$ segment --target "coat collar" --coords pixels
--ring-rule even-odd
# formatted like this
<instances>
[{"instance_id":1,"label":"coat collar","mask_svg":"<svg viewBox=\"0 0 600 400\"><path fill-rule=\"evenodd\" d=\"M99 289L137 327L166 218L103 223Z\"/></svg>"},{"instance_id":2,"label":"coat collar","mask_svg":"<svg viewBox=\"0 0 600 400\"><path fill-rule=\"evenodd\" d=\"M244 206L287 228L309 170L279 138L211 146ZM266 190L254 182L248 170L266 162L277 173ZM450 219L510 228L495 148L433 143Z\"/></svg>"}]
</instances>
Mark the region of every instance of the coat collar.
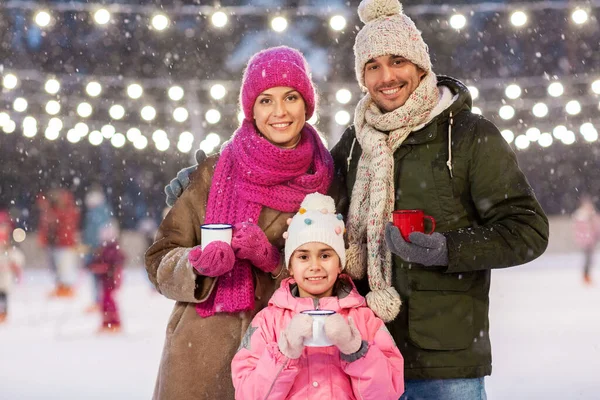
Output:
<instances>
[{"instance_id":1,"label":"coat collar","mask_svg":"<svg viewBox=\"0 0 600 400\"><path fill-rule=\"evenodd\" d=\"M325 297L319 299L307 298L301 298L294 295L295 289L297 286L294 278L288 278L282 281L280 287L273 295L268 304L273 305L284 309L288 309L297 312L316 309L331 310L338 312L344 309L357 308L365 305L366 301L357 291L351 279L346 275L340 275L336 284L337 288L337 296Z\"/></svg>"},{"instance_id":2,"label":"coat collar","mask_svg":"<svg viewBox=\"0 0 600 400\"><path fill-rule=\"evenodd\" d=\"M419 144L431 141L436 138L438 131L438 125L446 123L451 111L455 116L463 108L471 109L472 105L472 99L469 90L463 83L456 79L448 76L438 75L438 86L444 86L449 89L455 99L450 106L446 108L431 120L427 125L420 129L411 133L403 144Z\"/></svg>"}]
</instances>

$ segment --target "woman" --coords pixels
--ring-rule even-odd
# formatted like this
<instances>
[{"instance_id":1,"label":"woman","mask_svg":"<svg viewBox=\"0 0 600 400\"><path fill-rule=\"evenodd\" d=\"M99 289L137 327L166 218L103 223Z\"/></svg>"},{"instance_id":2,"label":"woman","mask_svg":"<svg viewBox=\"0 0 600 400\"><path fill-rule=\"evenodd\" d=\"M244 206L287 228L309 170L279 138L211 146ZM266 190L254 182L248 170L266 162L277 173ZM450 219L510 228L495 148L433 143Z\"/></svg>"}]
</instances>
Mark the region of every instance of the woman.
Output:
<instances>
[{"instance_id":1,"label":"woman","mask_svg":"<svg viewBox=\"0 0 600 400\"><path fill-rule=\"evenodd\" d=\"M209 157L190 175L191 183L162 222L154 243L146 253L146 266L151 281L163 295L177 301L168 325L165 345L154 395L154 399L234 399L234 390L231 380L230 363L253 316L265 306L277 286L282 270L280 257L284 244L282 236L287 227L286 222L298 209L305 195L312 192L329 193L337 196L330 187L333 177L333 160L316 132L306 121L313 114L315 106L315 89L310 79L306 61L298 51L285 47L276 47L259 52L251 58L244 74L240 97L245 119L229 141L223 146L219 155ZM234 225L232 244L213 242L200 250L201 235L200 226L206 223L228 223Z\"/></svg>"}]
</instances>

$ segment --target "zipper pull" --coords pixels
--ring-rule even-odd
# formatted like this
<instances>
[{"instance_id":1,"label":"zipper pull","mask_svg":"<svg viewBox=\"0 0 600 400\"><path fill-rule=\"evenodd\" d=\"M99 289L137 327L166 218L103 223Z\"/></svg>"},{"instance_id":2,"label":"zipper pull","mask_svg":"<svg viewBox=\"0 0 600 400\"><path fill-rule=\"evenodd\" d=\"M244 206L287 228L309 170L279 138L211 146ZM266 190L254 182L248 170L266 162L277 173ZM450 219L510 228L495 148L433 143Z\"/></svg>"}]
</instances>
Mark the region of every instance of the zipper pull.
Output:
<instances>
[{"instance_id":1,"label":"zipper pull","mask_svg":"<svg viewBox=\"0 0 600 400\"><path fill-rule=\"evenodd\" d=\"M356 136L353 140L350 150L349 156L347 159L347 172L349 172L352 158L353 151L357 138L356 140Z\"/></svg>"},{"instance_id":2,"label":"zipper pull","mask_svg":"<svg viewBox=\"0 0 600 400\"><path fill-rule=\"evenodd\" d=\"M451 110L449 116L448 137L448 159L446 163L447 166L449 171L450 177L452 179L453 179L452 154L452 132L453 118L453 114Z\"/></svg>"}]
</instances>

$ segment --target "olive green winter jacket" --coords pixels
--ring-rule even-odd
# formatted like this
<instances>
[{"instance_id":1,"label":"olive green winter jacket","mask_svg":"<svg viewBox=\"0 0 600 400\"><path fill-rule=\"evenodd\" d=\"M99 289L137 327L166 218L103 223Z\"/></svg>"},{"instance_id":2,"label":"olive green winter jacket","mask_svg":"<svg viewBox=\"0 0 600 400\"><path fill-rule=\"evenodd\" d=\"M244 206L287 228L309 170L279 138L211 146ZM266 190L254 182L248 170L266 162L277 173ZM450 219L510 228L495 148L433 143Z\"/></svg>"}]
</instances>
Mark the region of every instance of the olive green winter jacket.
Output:
<instances>
[{"instance_id":1,"label":"olive green winter jacket","mask_svg":"<svg viewBox=\"0 0 600 400\"><path fill-rule=\"evenodd\" d=\"M467 89L460 81L438 75L438 84L448 87L457 97L451 106L418 131L412 132L395 153L395 209L421 209L436 220L436 230L447 237L449 266L432 272L393 256L393 283L403 301L401 313L388 327L405 359L405 379L475 378L491 374L491 351L488 313L491 270L526 263L541 255L548 245L548 221L531 188L519 167L514 153L494 125L481 116L471 113L471 98ZM348 195L351 196L361 149L357 140L350 155L356 132L351 125L332 150L337 171L345 175Z\"/></svg>"}]
</instances>

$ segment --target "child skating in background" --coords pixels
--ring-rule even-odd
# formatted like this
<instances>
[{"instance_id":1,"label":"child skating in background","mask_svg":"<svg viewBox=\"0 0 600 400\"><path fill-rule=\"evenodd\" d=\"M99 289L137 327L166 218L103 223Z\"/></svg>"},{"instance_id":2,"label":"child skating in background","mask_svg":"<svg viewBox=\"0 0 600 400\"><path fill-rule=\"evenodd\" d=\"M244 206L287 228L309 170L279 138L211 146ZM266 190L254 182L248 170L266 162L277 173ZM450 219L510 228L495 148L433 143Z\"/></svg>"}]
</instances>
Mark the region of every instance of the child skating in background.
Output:
<instances>
[{"instance_id":1,"label":"child skating in background","mask_svg":"<svg viewBox=\"0 0 600 400\"><path fill-rule=\"evenodd\" d=\"M0 323L6 322L8 312L9 293L14 282L20 280L25 259L22 251L12 245L10 239L13 227L9 214L5 211L0 211Z\"/></svg>"},{"instance_id":2,"label":"child skating in background","mask_svg":"<svg viewBox=\"0 0 600 400\"><path fill-rule=\"evenodd\" d=\"M109 223L100 230L100 247L95 251L94 256L90 264L90 268L91 272L98 275L101 282L101 304L102 322L99 332L116 333L121 331L121 319L117 303L115 298L116 290L121 286L123 267L125 260L125 256L119 245L119 233L118 222L112 218Z\"/></svg>"},{"instance_id":3,"label":"child skating in background","mask_svg":"<svg viewBox=\"0 0 600 400\"><path fill-rule=\"evenodd\" d=\"M292 219L286 236L285 259L291 277L284 280L269 302L268 307L259 312L252 321L232 362L232 375L236 399L305 399L309 398L398 400L404 390L403 358L384 324L366 305L365 299L357 292L352 281L348 276L340 274L345 265L344 225L341 215L335 213L335 206L332 198L316 193L307 195L299 211ZM304 340L312 338L313 318L301 312L315 309L336 311L324 321L325 335L333 345L326 347L305 347Z\"/></svg>"},{"instance_id":4,"label":"child skating in background","mask_svg":"<svg viewBox=\"0 0 600 400\"><path fill-rule=\"evenodd\" d=\"M584 255L583 276L584 284L588 285L592 285L591 273L591 269L593 265L595 248L600 240L600 215L595 207L592 197L588 195L582 195L580 206L575 211L572 216L573 226L573 231L575 243L583 251Z\"/></svg>"}]
</instances>

